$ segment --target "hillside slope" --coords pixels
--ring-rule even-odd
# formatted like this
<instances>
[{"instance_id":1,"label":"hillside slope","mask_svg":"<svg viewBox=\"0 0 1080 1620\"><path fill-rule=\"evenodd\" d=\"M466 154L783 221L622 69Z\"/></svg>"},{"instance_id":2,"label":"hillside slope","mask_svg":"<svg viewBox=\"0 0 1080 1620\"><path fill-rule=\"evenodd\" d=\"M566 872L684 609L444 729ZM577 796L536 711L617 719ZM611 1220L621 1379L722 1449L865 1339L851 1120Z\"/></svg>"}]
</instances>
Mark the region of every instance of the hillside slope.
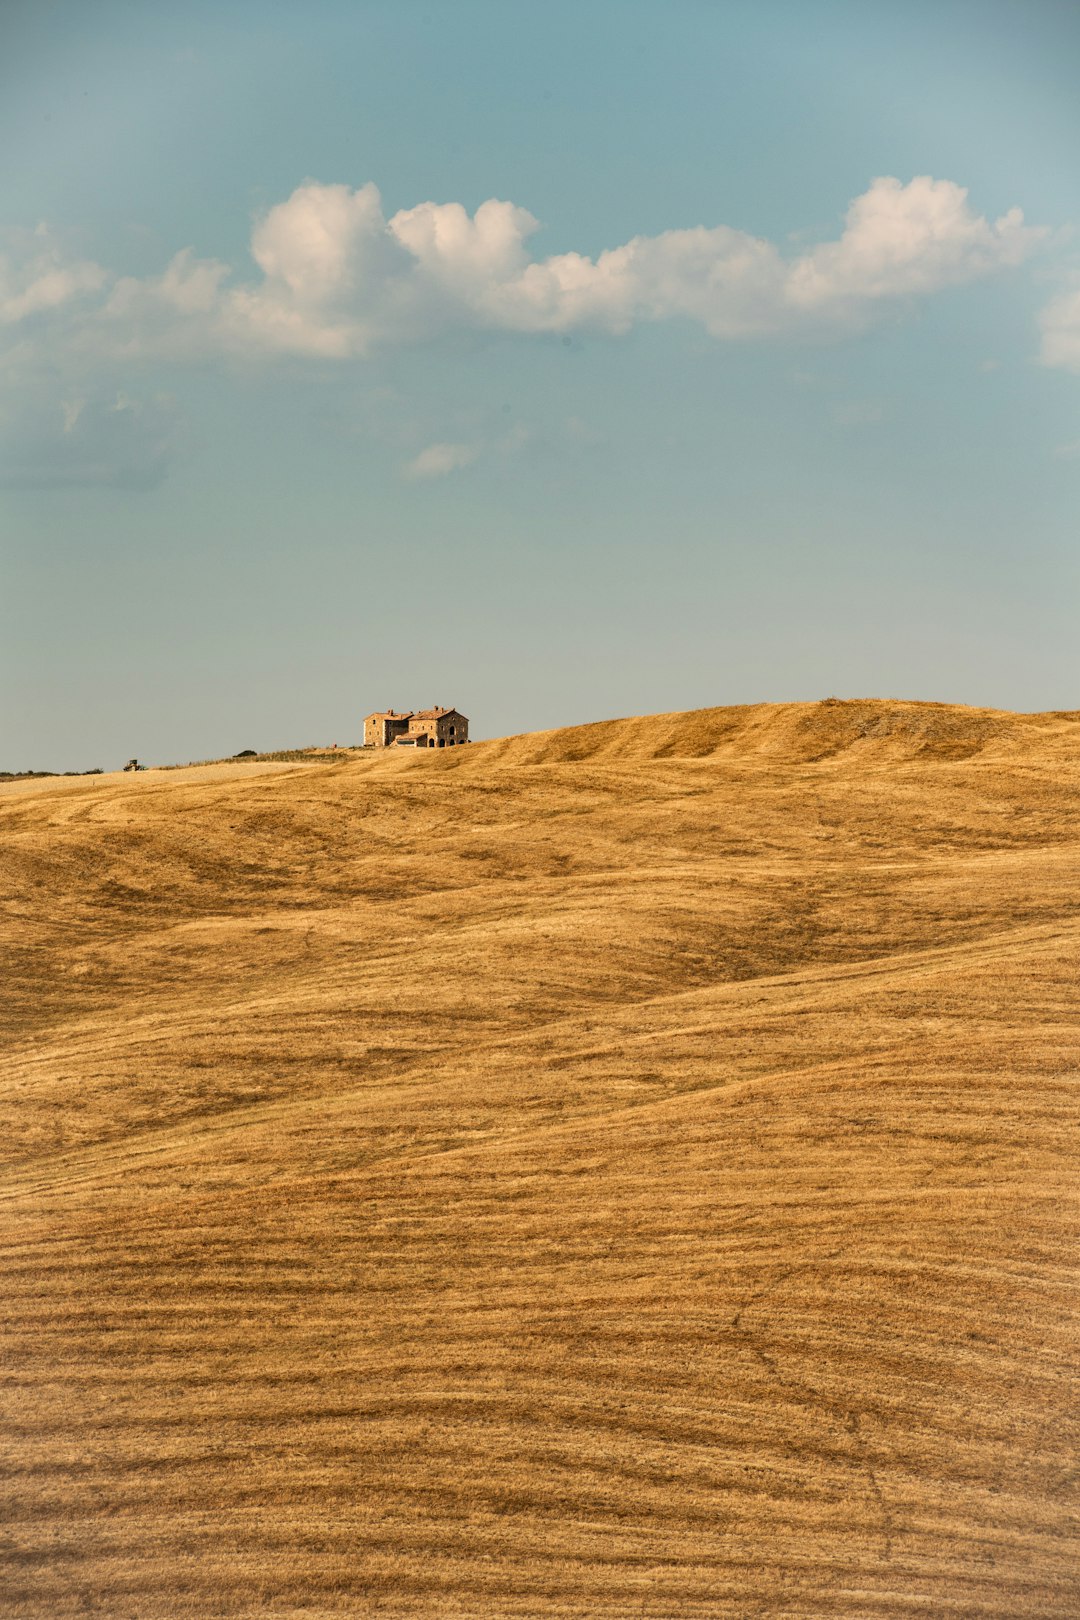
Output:
<instances>
[{"instance_id":1,"label":"hillside slope","mask_svg":"<svg viewBox=\"0 0 1080 1620\"><path fill-rule=\"evenodd\" d=\"M462 750L26 782L0 787L5 1129L0 1176L0 1364L7 1421L0 1612L14 1617L421 1616L1001 1616L1073 1617L1080 1609L1077 1503L1077 1201L1080 714L1022 716L928 704L825 702L664 715L476 744Z\"/></svg>"}]
</instances>

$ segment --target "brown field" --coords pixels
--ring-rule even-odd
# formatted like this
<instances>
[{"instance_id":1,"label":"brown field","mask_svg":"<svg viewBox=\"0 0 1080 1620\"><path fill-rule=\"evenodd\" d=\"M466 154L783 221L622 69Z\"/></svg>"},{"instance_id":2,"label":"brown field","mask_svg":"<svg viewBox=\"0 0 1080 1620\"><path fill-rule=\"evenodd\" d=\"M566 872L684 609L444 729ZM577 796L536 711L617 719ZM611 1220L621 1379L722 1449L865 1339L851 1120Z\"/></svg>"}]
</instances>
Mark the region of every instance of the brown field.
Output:
<instances>
[{"instance_id":1,"label":"brown field","mask_svg":"<svg viewBox=\"0 0 1080 1620\"><path fill-rule=\"evenodd\" d=\"M0 1612L6 1617L208 1620L220 1616L899 1617L1080 1616L1077 1146L1080 1123L1080 714L1019 715L925 704L832 702L669 715L496 741L435 755L376 755L27 782L0 788L4 1111L0 1304L5 1424Z\"/></svg>"}]
</instances>

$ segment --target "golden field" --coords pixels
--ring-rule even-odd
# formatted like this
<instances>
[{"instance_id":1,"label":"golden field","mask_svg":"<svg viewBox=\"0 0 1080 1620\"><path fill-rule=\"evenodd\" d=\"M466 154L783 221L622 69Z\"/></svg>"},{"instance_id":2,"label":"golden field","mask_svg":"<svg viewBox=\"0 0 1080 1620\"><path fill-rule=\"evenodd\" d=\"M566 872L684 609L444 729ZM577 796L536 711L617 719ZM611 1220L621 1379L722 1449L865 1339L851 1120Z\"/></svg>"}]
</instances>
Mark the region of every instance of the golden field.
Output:
<instances>
[{"instance_id":1,"label":"golden field","mask_svg":"<svg viewBox=\"0 0 1080 1620\"><path fill-rule=\"evenodd\" d=\"M3 978L2 1371L4 1394L2 1616L155 1620L233 1616L684 1617L1074 1617L1080 1614L1077 1145L1080 1126L1080 713L1018 715L927 704L833 702L700 711L507 739L434 754L349 754L332 763L253 762L0 787Z\"/></svg>"}]
</instances>

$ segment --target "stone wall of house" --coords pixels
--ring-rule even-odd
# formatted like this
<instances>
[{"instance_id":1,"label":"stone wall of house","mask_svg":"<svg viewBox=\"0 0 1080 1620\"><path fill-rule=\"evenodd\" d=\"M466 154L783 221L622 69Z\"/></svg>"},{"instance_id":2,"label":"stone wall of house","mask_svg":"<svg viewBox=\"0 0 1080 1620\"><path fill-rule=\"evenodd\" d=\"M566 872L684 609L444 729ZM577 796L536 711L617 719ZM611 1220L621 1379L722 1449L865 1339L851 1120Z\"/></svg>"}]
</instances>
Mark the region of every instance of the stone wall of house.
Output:
<instances>
[{"instance_id":1,"label":"stone wall of house","mask_svg":"<svg viewBox=\"0 0 1080 1620\"><path fill-rule=\"evenodd\" d=\"M421 746L455 746L468 741L468 720L456 711L451 712L436 719L416 719L409 723L409 735L427 739Z\"/></svg>"},{"instance_id":2,"label":"stone wall of house","mask_svg":"<svg viewBox=\"0 0 1080 1620\"><path fill-rule=\"evenodd\" d=\"M392 742L397 735L403 735L408 731L409 721L405 716L394 717L388 721L386 715L373 715L365 718L364 739L365 746L383 747L387 742Z\"/></svg>"},{"instance_id":3,"label":"stone wall of house","mask_svg":"<svg viewBox=\"0 0 1080 1620\"><path fill-rule=\"evenodd\" d=\"M394 742L397 736L416 737L419 746L455 746L468 741L468 719L454 710L436 719L408 719L403 716L390 719L384 715L373 715L365 718L364 739L365 746L381 747Z\"/></svg>"}]
</instances>

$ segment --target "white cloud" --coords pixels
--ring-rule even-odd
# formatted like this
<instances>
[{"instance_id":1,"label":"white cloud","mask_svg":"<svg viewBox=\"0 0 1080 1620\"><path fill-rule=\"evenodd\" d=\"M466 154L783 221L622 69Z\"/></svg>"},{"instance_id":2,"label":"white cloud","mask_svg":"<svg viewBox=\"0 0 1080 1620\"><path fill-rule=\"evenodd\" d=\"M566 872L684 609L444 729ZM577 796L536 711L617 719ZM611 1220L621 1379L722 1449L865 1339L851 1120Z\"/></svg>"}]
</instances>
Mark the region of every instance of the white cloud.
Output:
<instances>
[{"instance_id":1,"label":"white cloud","mask_svg":"<svg viewBox=\"0 0 1080 1620\"><path fill-rule=\"evenodd\" d=\"M460 294L474 299L478 292L516 280L528 265L524 240L538 228L538 222L529 212L510 203L489 198L471 218L461 204L424 203L412 209L399 211L389 222L389 232L433 278L454 288Z\"/></svg>"},{"instance_id":2,"label":"white cloud","mask_svg":"<svg viewBox=\"0 0 1080 1620\"><path fill-rule=\"evenodd\" d=\"M161 276L146 278L125 277L115 281L95 321L72 336L79 347L106 353L111 357L136 358L149 353L162 353L177 358L203 353L208 347L220 347L224 303L223 284L229 274L229 267L216 261L198 259L189 248L175 255Z\"/></svg>"},{"instance_id":3,"label":"white cloud","mask_svg":"<svg viewBox=\"0 0 1080 1620\"><path fill-rule=\"evenodd\" d=\"M414 481L427 480L444 476L474 462L480 454L481 446L467 444L440 442L428 446L408 462L403 469L404 477Z\"/></svg>"},{"instance_id":4,"label":"white cloud","mask_svg":"<svg viewBox=\"0 0 1080 1620\"><path fill-rule=\"evenodd\" d=\"M0 325L13 326L21 323L33 316L56 310L81 295L98 291L107 279L105 271L93 262L84 260L65 260L60 250L52 240L46 227L40 225L32 234L19 233L13 242L14 251L0 254Z\"/></svg>"},{"instance_id":5,"label":"white cloud","mask_svg":"<svg viewBox=\"0 0 1080 1620\"><path fill-rule=\"evenodd\" d=\"M637 323L680 318L697 322L719 340L808 327L842 328L883 303L930 293L1018 264L1042 238L1013 208L994 223L971 211L964 188L922 176L907 183L881 178L850 205L841 237L787 259L774 243L723 225L693 227L633 238L592 258L573 252L537 259L527 245L539 226L527 209L491 198L470 215L460 203L423 203L385 218L378 189L307 182L255 223L251 252L260 277L238 282L228 266L184 250L157 277L117 279L110 287L98 266L37 260L0 267L0 309L11 322L34 310L64 309L66 350L109 356L290 353L333 359L361 356L376 344L418 341L456 327L526 333L563 333L581 328L621 334ZM68 308L76 294L103 290L105 296L87 313Z\"/></svg>"},{"instance_id":6,"label":"white cloud","mask_svg":"<svg viewBox=\"0 0 1080 1620\"><path fill-rule=\"evenodd\" d=\"M463 443L440 442L430 445L406 463L402 469L403 476L412 481L426 480L443 476L472 464L482 458L508 458L522 452L533 440L533 431L524 424L517 424L504 434Z\"/></svg>"},{"instance_id":7,"label":"white cloud","mask_svg":"<svg viewBox=\"0 0 1080 1620\"><path fill-rule=\"evenodd\" d=\"M571 253L528 265L517 280L499 287L489 308L495 324L521 330L561 331L590 326L621 334L637 322L683 317L699 321L715 338L747 337L783 324L784 265L774 245L726 227L666 231L656 237L637 237L621 247L601 253L595 261Z\"/></svg>"},{"instance_id":8,"label":"white cloud","mask_svg":"<svg viewBox=\"0 0 1080 1620\"><path fill-rule=\"evenodd\" d=\"M253 231L251 254L270 283L282 283L296 296L312 303L341 296L378 267L378 248L386 238L378 188L370 183L353 192L345 185L320 185L310 181L292 193L287 202L274 206Z\"/></svg>"},{"instance_id":9,"label":"white cloud","mask_svg":"<svg viewBox=\"0 0 1080 1620\"><path fill-rule=\"evenodd\" d=\"M637 322L689 317L717 338L743 338L795 325L860 318L873 303L933 292L1019 263L1044 234L1024 226L1019 209L992 223L971 211L962 186L921 176L908 183L881 178L851 204L842 236L787 262L773 243L726 226L696 227L639 237L591 258L572 252L541 259L529 258L527 242L539 226L531 213L508 202L488 200L471 217L460 204L423 204L383 220L379 195L371 184L356 192L308 183L270 213L256 231L253 251L268 280L249 300L234 301L233 316L289 312L298 319L293 336L318 352L356 352L376 341L416 338L451 323L522 332L559 332L589 327L621 334Z\"/></svg>"},{"instance_id":10,"label":"white cloud","mask_svg":"<svg viewBox=\"0 0 1080 1620\"><path fill-rule=\"evenodd\" d=\"M1052 300L1043 311L1040 320L1042 331L1041 359L1047 366L1080 372L1080 286Z\"/></svg>"},{"instance_id":11,"label":"white cloud","mask_svg":"<svg viewBox=\"0 0 1080 1620\"><path fill-rule=\"evenodd\" d=\"M790 269L786 288L788 301L797 308L857 307L870 301L923 294L978 278L994 270L1019 264L1045 232L1024 226L1022 210L1014 207L992 224L969 209L966 189L950 181L921 176L904 185L896 178L880 178L848 207L844 232L837 242L820 245L800 258Z\"/></svg>"}]
</instances>

